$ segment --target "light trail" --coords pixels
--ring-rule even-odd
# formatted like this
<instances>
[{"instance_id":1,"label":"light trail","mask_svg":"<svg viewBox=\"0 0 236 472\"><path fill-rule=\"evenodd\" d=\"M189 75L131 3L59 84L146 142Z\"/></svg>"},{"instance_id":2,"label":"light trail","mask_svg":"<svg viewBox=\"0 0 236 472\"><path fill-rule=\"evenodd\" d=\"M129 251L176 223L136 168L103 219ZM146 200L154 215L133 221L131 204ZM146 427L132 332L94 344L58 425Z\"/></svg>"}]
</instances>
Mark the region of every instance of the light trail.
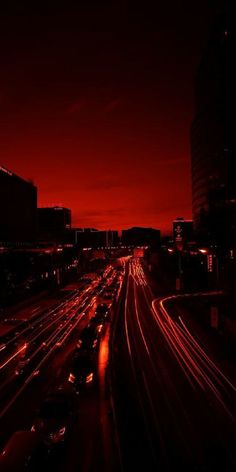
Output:
<instances>
[{"instance_id":1,"label":"light trail","mask_svg":"<svg viewBox=\"0 0 236 472\"><path fill-rule=\"evenodd\" d=\"M149 348L140 323L137 305L137 287L140 286L142 290L155 321L156 322L173 354L189 383L195 389L195 383L205 392L209 391L232 419L236 420L227 404L223 398L223 392L228 392L225 384L235 392L236 388L233 384L223 373L209 357L190 332L180 316L179 322L172 319L164 305L169 301L181 297L191 296L191 294L169 296L159 300L155 299L149 286L142 266L138 259L134 259L130 261L129 276L134 280L134 301L137 324L147 352L149 355ZM195 296L204 295L210 295L207 293L195 294ZM212 295L219 294L219 291L210 293Z\"/></svg>"},{"instance_id":2,"label":"light trail","mask_svg":"<svg viewBox=\"0 0 236 472\"><path fill-rule=\"evenodd\" d=\"M134 270L132 259L129 263L128 279L127 282L125 301L124 320L125 329L126 341L128 349L131 366L134 382L135 382L138 399L140 406L145 427L147 435L150 451L154 462L156 466L158 462L156 454L156 449L153 443L148 420L147 417L146 410L143 403L143 399L140 390L140 386L137 379L136 372L133 355L134 349L132 351L131 345L131 341L129 333L128 324L128 299L130 288L130 278L135 279L137 277L136 266ZM153 408L153 404L149 396L149 392L147 390L147 385L144 383L145 390L147 391L147 397L153 416L155 419L157 429L158 431L158 424L154 409ZM145 381L145 375L142 369L142 375Z\"/></svg>"},{"instance_id":3,"label":"light trail","mask_svg":"<svg viewBox=\"0 0 236 472\"><path fill-rule=\"evenodd\" d=\"M231 418L231 419L235 421L235 417L226 403L223 399L222 394L218 388L221 384L215 373L221 373L220 369L219 369L199 345L190 332L188 331L183 332L177 322L172 319L165 308L164 304L171 299L176 298L173 296L158 300L153 300L152 305L153 311L161 331L180 359L184 364L185 368L185 374L187 369L189 373L203 390L209 389L209 390ZM230 386L235 390L235 388L230 380L223 375L221 379L225 379ZM159 310L155 307L158 303Z\"/></svg>"},{"instance_id":4,"label":"light trail","mask_svg":"<svg viewBox=\"0 0 236 472\"><path fill-rule=\"evenodd\" d=\"M0 370L1 370L5 367L14 359L27 348L27 343L26 343L20 348L11 356L2 364L0 366Z\"/></svg>"}]
</instances>

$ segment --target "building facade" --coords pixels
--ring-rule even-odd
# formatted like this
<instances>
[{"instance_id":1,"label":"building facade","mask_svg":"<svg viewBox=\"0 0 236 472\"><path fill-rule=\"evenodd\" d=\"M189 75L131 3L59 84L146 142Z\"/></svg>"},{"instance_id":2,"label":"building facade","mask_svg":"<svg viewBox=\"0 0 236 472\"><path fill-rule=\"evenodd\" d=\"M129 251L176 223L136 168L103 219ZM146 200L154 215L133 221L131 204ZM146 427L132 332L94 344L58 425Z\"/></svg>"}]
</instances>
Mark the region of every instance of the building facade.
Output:
<instances>
[{"instance_id":1,"label":"building facade","mask_svg":"<svg viewBox=\"0 0 236 472\"><path fill-rule=\"evenodd\" d=\"M236 51L236 24L235 11L233 7L233 2L224 2L224 6L214 18L207 45L196 76L195 93L195 117L192 124L191 133L192 179L192 203L194 227L199 238L220 245L235 245L236 225L236 83L235 65Z\"/></svg>"},{"instance_id":2,"label":"building facade","mask_svg":"<svg viewBox=\"0 0 236 472\"><path fill-rule=\"evenodd\" d=\"M67 232L69 232L71 228L71 210L63 207L57 206L53 207L38 208L37 213L37 219L38 239L39 241L56 242L63 242L67 240Z\"/></svg>"},{"instance_id":3,"label":"building facade","mask_svg":"<svg viewBox=\"0 0 236 472\"><path fill-rule=\"evenodd\" d=\"M34 242L36 237L37 198L37 187L32 183L23 179L4 167L0 165L0 244L5 245L19 245Z\"/></svg>"}]
</instances>

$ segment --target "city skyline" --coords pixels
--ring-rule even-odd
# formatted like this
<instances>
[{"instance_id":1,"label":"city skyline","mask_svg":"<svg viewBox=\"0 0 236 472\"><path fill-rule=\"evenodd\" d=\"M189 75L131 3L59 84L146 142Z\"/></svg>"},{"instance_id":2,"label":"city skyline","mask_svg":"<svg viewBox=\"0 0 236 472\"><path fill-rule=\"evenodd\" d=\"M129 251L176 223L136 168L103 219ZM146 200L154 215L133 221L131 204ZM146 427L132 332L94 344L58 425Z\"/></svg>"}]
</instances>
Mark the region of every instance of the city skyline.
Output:
<instances>
[{"instance_id":1,"label":"city skyline","mask_svg":"<svg viewBox=\"0 0 236 472\"><path fill-rule=\"evenodd\" d=\"M236 15L235 0L215 0L155 2L155 6L133 4L128 0L91 0L83 5L48 1L46 6L36 0L29 5L3 5L0 16L0 412L0 472L40 472L44 470L63 472L128 472L143 470L150 472L236 472L236 150Z\"/></svg>"}]
</instances>

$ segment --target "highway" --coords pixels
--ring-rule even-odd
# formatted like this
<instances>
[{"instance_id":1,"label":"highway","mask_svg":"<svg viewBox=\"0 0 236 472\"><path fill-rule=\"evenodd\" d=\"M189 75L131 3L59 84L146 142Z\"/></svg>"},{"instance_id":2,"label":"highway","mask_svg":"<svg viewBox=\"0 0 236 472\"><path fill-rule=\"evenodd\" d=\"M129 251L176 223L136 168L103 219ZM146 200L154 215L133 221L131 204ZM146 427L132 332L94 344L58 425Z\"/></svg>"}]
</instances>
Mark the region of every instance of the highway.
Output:
<instances>
[{"instance_id":1,"label":"highway","mask_svg":"<svg viewBox=\"0 0 236 472\"><path fill-rule=\"evenodd\" d=\"M235 439L236 435L236 388L233 382L221 369L192 332L191 328L181 316L177 318L173 317L169 308L170 297L162 298L153 292L149 279L139 259L131 258L127 265L127 271L122 290L122 297L120 301L113 333L110 372L113 396L114 413L123 470L140 470L157 471L236 471Z\"/></svg>"},{"instance_id":2,"label":"highway","mask_svg":"<svg viewBox=\"0 0 236 472\"><path fill-rule=\"evenodd\" d=\"M101 303L104 292L114 279L116 272L110 265L102 277L98 277L86 284L82 284L78 290L68 290L64 296L50 307L37 310L26 309L27 314L31 313L27 322L17 326L1 345L0 358L0 443L1 449L15 430L30 430L43 399L47 396L48 392L63 384L67 384L70 371L71 359L81 332L87 326L90 319L94 314L97 304ZM110 404L107 395L105 378L108 358L109 324L106 323L100 339L97 357L96 380L93 385L81 391L78 400L78 414L74 416L73 429L69 438L61 450L51 456L47 456L45 466L65 472L70 466L70 470L96 470L98 462L104 470L116 470L115 448L110 430L111 426Z\"/></svg>"},{"instance_id":3,"label":"highway","mask_svg":"<svg viewBox=\"0 0 236 472\"><path fill-rule=\"evenodd\" d=\"M61 448L43 458L40 466L61 472L95 471L99 470L119 472L139 470L171 472L176 470L200 472L222 471L231 472L236 470L235 438L236 434L236 391L235 382L214 359L210 351L195 333L189 320L179 306L177 311L171 308L178 303L179 296L159 296L141 258L129 257L121 261L126 268L124 274L109 266L103 275L66 291L55 301L46 300L37 307L23 309L24 315L15 313L25 321L1 339L0 365L0 447L4 445L14 431L31 429L40 406L50 391L61 385L68 384L74 352L80 335L93 316L98 304L106 302L110 309L111 322L106 322L101 332L96 357L96 369L93 383L81 388L77 401L78 407L73 416L73 424L68 438Z\"/></svg>"}]
</instances>

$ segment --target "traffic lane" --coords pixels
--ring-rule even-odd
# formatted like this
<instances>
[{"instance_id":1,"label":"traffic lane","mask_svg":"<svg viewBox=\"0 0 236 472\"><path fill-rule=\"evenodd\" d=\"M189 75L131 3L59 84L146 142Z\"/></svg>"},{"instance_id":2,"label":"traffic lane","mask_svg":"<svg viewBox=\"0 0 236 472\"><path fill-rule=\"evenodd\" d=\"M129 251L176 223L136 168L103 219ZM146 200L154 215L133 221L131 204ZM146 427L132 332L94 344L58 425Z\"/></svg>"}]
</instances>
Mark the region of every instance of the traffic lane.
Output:
<instances>
[{"instance_id":1,"label":"traffic lane","mask_svg":"<svg viewBox=\"0 0 236 472\"><path fill-rule=\"evenodd\" d=\"M164 438L164 445L168 452L166 455L174 467L177 458L182 452L182 457L177 462L188 468L190 462L194 466L200 463L214 462L214 453L216 465L219 464L219 457L222 453L224 466L226 462L225 444L222 451L222 433L218 438L214 431L212 441L212 429L205 434L203 430L203 425L208 417L208 409L212 407L202 397L201 392L195 390L186 380L183 373L169 349L159 330L146 302L146 297L143 298L142 289L139 289L139 304L141 304L141 325L144 332L141 334L133 304L134 295L130 294L131 307L129 318L130 340L133 353L133 362L136 362L136 370L138 374L139 388L144 402L146 415L153 408ZM160 432L154 435L154 444L161 444ZM156 375L150 363L150 358L155 360ZM143 336L150 351L150 356L148 355ZM211 415L211 424L214 430L214 422ZM199 412L204 407L203 414L199 416ZM152 418L151 422L153 430L154 422ZM196 402L200 405L196 409ZM199 437L201 444L199 448ZM132 384L130 388L135 388Z\"/></svg>"},{"instance_id":2,"label":"traffic lane","mask_svg":"<svg viewBox=\"0 0 236 472\"><path fill-rule=\"evenodd\" d=\"M49 322L50 319L52 319L52 315L56 316L57 313L61 313L60 308L68 306L71 303L72 297L71 297L53 307L49 310L44 310L36 315L33 319L30 319L27 326L24 321L22 326L17 328L13 328L11 336L6 340L4 345L1 346L1 364L5 362L6 358L9 354L13 354L17 347L18 349L25 342L28 335L31 339L33 334L35 334L35 330L39 330L44 324ZM77 299L76 294L72 298Z\"/></svg>"},{"instance_id":3,"label":"traffic lane","mask_svg":"<svg viewBox=\"0 0 236 472\"><path fill-rule=\"evenodd\" d=\"M5 318L24 319L29 319L35 315L38 311L50 308L55 304L59 303L64 298L68 296L68 294L76 291L80 291L85 288L86 288L86 284L82 281L79 280L73 284L68 284L63 288L54 290L53 292L47 291L41 293L32 297L28 300L23 301L23 302L11 307L4 310L4 314Z\"/></svg>"},{"instance_id":4,"label":"traffic lane","mask_svg":"<svg viewBox=\"0 0 236 472\"><path fill-rule=\"evenodd\" d=\"M38 376L32 379L32 381L27 384L21 394L16 399L4 416L0 420L0 446L4 445L6 441L15 430L30 428L32 424L37 409L49 390L62 381L69 369L68 365L71 353L75 347L81 331L87 325L91 313L87 313L85 317L81 319L81 323L72 335L66 346L56 349L53 356L51 357ZM21 383L18 388L21 389Z\"/></svg>"},{"instance_id":5,"label":"traffic lane","mask_svg":"<svg viewBox=\"0 0 236 472\"><path fill-rule=\"evenodd\" d=\"M116 432L114 429L115 426L112 418L111 401L109 389L108 378L109 351L110 337L110 324L108 321L100 343L98 357L98 381L100 412L100 424L104 455L105 463L105 470L110 471L117 471L120 469L120 465L116 439L117 439Z\"/></svg>"},{"instance_id":6,"label":"traffic lane","mask_svg":"<svg viewBox=\"0 0 236 472\"><path fill-rule=\"evenodd\" d=\"M79 409L78 420L75 424L72 433L64 450L62 462L54 462L53 466L61 472L81 470L82 472L102 470L107 472L111 471L115 472L119 470L119 462L114 437L114 433L110 409L110 403L107 395L106 372L108 357L109 329L109 325L107 324L100 341L97 357L97 366L95 380L93 384L85 386L79 395Z\"/></svg>"},{"instance_id":7,"label":"traffic lane","mask_svg":"<svg viewBox=\"0 0 236 472\"><path fill-rule=\"evenodd\" d=\"M173 320L166 306L169 301L169 297L159 301L155 299L152 303L156 318L164 335L168 337L168 342L170 342L178 355L189 374L191 374L194 380L201 388L205 390L207 395L210 392L217 406L220 405L222 410L234 420L236 417L235 413L236 387L204 349L193 332L192 333L180 315L177 321Z\"/></svg>"},{"instance_id":8,"label":"traffic lane","mask_svg":"<svg viewBox=\"0 0 236 472\"><path fill-rule=\"evenodd\" d=\"M93 305L86 314L80 325L80 329L74 331L71 339L66 348L59 349L51 360L51 363L42 370L40 377L34 379L26 388L23 395L20 396L10 410L4 417L0 423L1 434L0 439L1 446L6 442L7 438L11 435L14 430L25 428L30 428L33 422L38 407L50 388L67 380L70 370L70 356L76 345L81 331L86 325L90 317L94 315L95 306ZM100 431L99 438L97 438L97 442L99 442L101 435L101 429ZM100 455L97 455L97 460L100 459ZM94 416L93 414L91 417L91 421Z\"/></svg>"},{"instance_id":9,"label":"traffic lane","mask_svg":"<svg viewBox=\"0 0 236 472\"><path fill-rule=\"evenodd\" d=\"M14 313L10 313L6 312L5 320L12 319L21 321L28 321L36 317L45 311L51 308L55 307L63 302L63 299L65 299L76 290L61 290L54 294L47 293L41 298L35 302L30 302L28 306L27 305L22 308L17 309L17 307L15 308Z\"/></svg>"},{"instance_id":10,"label":"traffic lane","mask_svg":"<svg viewBox=\"0 0 236 472\"><path fill-rule=\"evenodd\" d=\"M169 417L169 424L173 426L175 417L178 421L178 426L191 456L193 455L193 464L198 463L203 467L221 466L225 468L228 462L229 470L234 470L235 464L234 444L235 430L235 423L223 407L221 403L215 401L215 397L212 392L205 389L200 389L198 385L189 383L188 379L188 375L184 375L183 369L177 361L172 350L166 349L166 341L157 324L153 323L154 317L150 317L149 323L144 315L145 311L145 301L147 302L147 293L141 293L145 291L142 287L139 298L144 302L143 308L140 311L142 315L141 320L142 327L147 340L151 358L157 360L158 374L162 378L157 389L152 383L154 376L148 377L148 369L147 376L149 380L150 391L152 391L160 393L160 388L164 389L161 401L154 395L154 404L158 410L158 405L162 404L163 409L159 413L159 418L164 418L164 426ZM168 413L169 409L166 404L167 398L173 414L172 419ZM176 436L171 441L172 448L176 443ZM227 431L224 435L221 431ZM203 459L199 461L198 456Z\"/></svg>"},{"instance_id":11,"label":"traffic lane","mask_svg":"<svg viewBox=\"0 0 236 472\"><path fill-rule=\"evenodd\" d=\"M70 305L77 301L77 303L81 302L84 297L84 303L86 302L86 298L88 298L95 284L91 284L90 286L85 288L80 294L78 290L76 291L65 291L66 295L63 295L59 301L48 309L44 309L40 311L36 310L28 320L29 324L25 327L26 320L22 321L21 325L17 329L16 327L12 329L13 335L1 348L1 352L3 352L12 345L17 338L20 338L32 328L33 330L37 325L41 326L41 322L45 322L52 313L55 315L58 310L65 308L65 310L70 308ZM16 336L14 336L15 330L16 332Z\"/></svg>"},{"instance_id":12,"label":"traffic lane","mask_svg":"<svg viewBox=\"0 0 236 472\"><path fill-rule=\"evenodd\" d=\"M213 375L213 378L208 379L207 389L196 389L195 383L191 386L196 390L198 395L197 398L199 403L199 395L202 402L202 411L207 410L202 420L209 415L208 409L212 412L210 419L210 424L213 430L213 436L215 441L218 445L217 451L224 451L221 455L225 457L230 456L233 447L233 443L232 439L235 433L235 424L232 420L231 412L227 411L227 407L222 400L220 395L216 395L217 391L215 383L216 378ZM172 336L174 332L174 343L169 343L170 340L168 335L170 334L165 325L158 323L158 328L165 340L167 345L171 350L172 358L173 355L181 369L182 377L185 372L182 367L184 366L183 358L179 359L179 347L185 351L189 348L189 339L183 338L181 331L178 331L178 326L174 325L168 314L165 321L166 324L171 326ZM154 315L152 308L152 301L153 295L138 264L136 263L132 274L133 278L138 286L139 293L143 293L145 296L145 300L150 308L151 313ZM192 407L187 410L191 420L194 412L197 411L193 403ZM224 438L221 432L221 427L225 427L227 429L226 438ZM206 380L206 371L201 370L202 379ZM192 366L192 360L196 363L196 358L189 360L189 351L187 351L188 361L191 361L191 368ZM192 380L188 370L185 376L187 380ZM206 433L201 434L201 424L200 422L199 439ZM155 316L153 320L157 321L159 317ZM217 431L215 431L215 423L217 423ZM197 361L199 358L199 352L195 353L198 356ZM206 440L207 442L207 437L212 437L207 434ZM144 282L145 283L140 284L140 280ZM151 325L148 322L148 329ZM190 353L192 356L192 348ZM235 404L235 396L234 398L234 406ZM210 409L208 408L208 404L210 405ZM153 325L153 330L156 328ZM204 363L206 360L204 356ZM198 415L196 419L198 420Z\"/></svg>"},{"instance_id":13,"label":"traffic lane","mask_svg":"<svg viewBox=\"0 0 236 472\"><path fill-rule=\"evenodd\" d=\"M112 389L113 405L113 416L115 419L115 425L117 429L122 468L125 471L143 468L153 471L156 464L153 460L152 447L146 429L147 428L145 414L142 408L137 381L132 362L130 362L129 346L127 342L126 331L126 325L124 313L128 308L128 302L127 297L132 303L132 298L130 298L129 283L122 290L122 296L118 311L115 316L115 332L113 333L111 350L110 365L110 377Z\"/></svg>"},{"instance_id":14,"label":"traffic lane","mask_svg":"<svg viewBox=\"0 0 236 472\"><path fill-rule=\"evenodd\" d=\"M219 296L219 292L212 291L207 293L197 293L193 295L189 294L167 296L153 301L152 307L155 313L155 306L159 305L159 311L156 315L161 330L167 341L171 343L178 358L181 353L182 365L186 366L189 375L191 373L195 381L203 388L205 388L207 396L211 391L211 398L217 403L216 408L221 404L221 409L235 420L236 414L236 397L235 399L236 388L234 380L235 376L235 366L229 365L229 362L222 362L222 349L217 342L216 338L210 340L206 330L200 330L197 322L193 323L193 317L183 317L183 313L177 308L179 304L191 301L192 310L196 313L196 309L199 298L202 300L215 300ZM154 296L151 289L148 294L150 303Z\"/></svg>"},{"instance_id":15,"label":"traffic lane","mask_svg":"<svg viewBox=\"0 0 236 472\"><path fill-rule=\"evenodd\" d=\"M193 449L194 441L192 438L190 447L182 431L186 431L186 424L188 420L185 408L178 392L179 374L176 370L175 359L174 362L165 343L156 328L154 324L150 326L150 319L152 315L144 297L142 288L136 286L135 282L131 280L131 288L130 293L131 299L136 301L132 303L128 319L128 328L132 360L134 367L142 412L145 417L146 429L150 444L153 457L153 466L167 470L171 470L177 465L183 470L191 464L190 453L189 449ZM186 388L186 381L180 388L182 389Z\"/></svg>"},{"instance_id":16,"label":"traffic lane","mask_svg":"<svg viewBox=\"0 0 236 472\"><path fill-rule=\"evenodd\" d=\"M69 312L62 315L51 321L50 316L45 327L43 326L39 334L34 334L32 340L26 338L28 342L24 342L24 344L0 366L1 372L1 379L0 396L1 400L0 404L2 409L2 403L5 399L7 393L6 388L8 388L9 396L14 387L19 388L19 385L24 381L25 375L16 376L16 370L19 363L21 361L27 360L28 362L26 369L26 373L34 372L38 367L47 357L51 350L55 349L58 339L64 339L63 336L68 337L77 324L80 323L83 314L78 314L77 311L72 308L72 313L71 318L68 318ZM59 326L54 326L55 324Z\"/></svg>"},{"instance_id":17,"label":"traffic lane","mask_svg":"<svg viewBox=\"0 0 236 472\"><path fill-rule=\"evenodd\" d=\"M58 471L65 472L69 470L72 472L85 471L106 470L104 460L102 439L99 424L99 405L98 396L96 390L93 386L89 386L86 392L81 393L79 400L79 409L78 418L74 425L73 431L63 452L63 457L58 462L56 457L52 467L58 470Z\"/></svg>"},{"instance_id":18,"label":"traffic lane","mask_svg":"<svg viewBox=\"0 0 236 472\"><path fill-rule=\"evenodd\" d=\"M45 347L53 341L53 337L56 337L57 333L63 332L72 320L76 319L76 315L79 315L79 311L78 307L80 307L82 312L82 307L92 306L93 298L92 298L89 304L89 298L87 294L74 294L74 295L54 309L45 312L27 327L26 327L10 341L5 345L5 349L1 351L2 356L0 367L0 375L4 374L4 370L15 369L11 364L16 362L25 355L31 359L32 358L41 351L43 352ZM49 335L51 331L52 336Z\"/></svg>"},{"instance_id":19,"label":"traffic lane","mask_svg":"<svg viewBox=\"0 0 236 472\"><path fill-rule=\"evenodd\" d=\"M210 306L217 306L219 301L213 299L216 298L209 295L201 296L197 297L179 298L174 299L167 304L167 308L171 315L171 317L175 317L178 321L180 317L189 328L196 338L201 344L206 352L217 361L217 363L230 379L231 378L234 384L236 384L236 378L235 357L234 352L222 333L221 328L217 329L210 326Z\"/></svg>"}]
</instances>

